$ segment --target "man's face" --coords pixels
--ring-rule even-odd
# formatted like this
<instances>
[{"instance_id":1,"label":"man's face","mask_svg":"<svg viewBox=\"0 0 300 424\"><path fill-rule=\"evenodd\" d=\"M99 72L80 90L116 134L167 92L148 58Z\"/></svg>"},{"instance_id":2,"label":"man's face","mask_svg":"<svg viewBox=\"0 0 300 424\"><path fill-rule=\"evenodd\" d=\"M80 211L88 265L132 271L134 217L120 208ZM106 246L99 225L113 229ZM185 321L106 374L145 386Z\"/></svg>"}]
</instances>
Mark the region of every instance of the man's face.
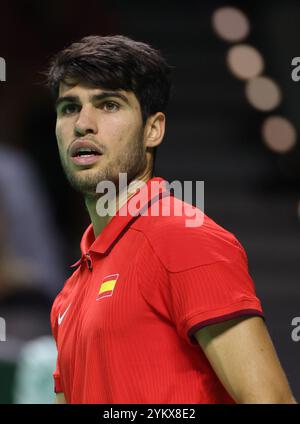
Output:
<instances>
[{"instance_id":1,"label":"man's face","mask_svg":"<svg viewBox=\"0 0 300 424\"><path fill-rule=\"evenodd\" d=\"M57 103L57 109L56 134L61 162L67 177L73 187L85 195L96 196L96 187L99 182L106 180L111 181L118 185L119 173L127 173L128 183L143 173L147 165L146 148L144 144L144 130L140 105L134 93L122 90L101 89L81 84L71 85L61 83Z\"/></svg>"}]
</instances>

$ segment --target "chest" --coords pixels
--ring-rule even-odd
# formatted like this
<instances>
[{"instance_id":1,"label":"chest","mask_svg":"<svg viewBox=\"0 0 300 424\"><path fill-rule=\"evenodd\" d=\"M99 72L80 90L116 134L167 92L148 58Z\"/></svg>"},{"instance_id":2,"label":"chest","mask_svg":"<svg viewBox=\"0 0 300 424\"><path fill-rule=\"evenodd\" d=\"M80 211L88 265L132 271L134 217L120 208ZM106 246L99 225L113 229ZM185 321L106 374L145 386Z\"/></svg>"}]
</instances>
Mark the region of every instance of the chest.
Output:
<instances>
[{"instance_id":1,"label":"chest","mask_svg":"<svg viewBox=\"0 0 300 424\"><path fill-rule=\"evenodd\" d=\"M126 336L129 340L133 336L137 326L144 325L151 319L151 310L141 294L140 285L141 278L155 279L155 275L145 275L139 268L138 261L130 260L121 263L116 257L105 261L94 261L91 271L85 266L77 271L73 281L69 281L72 288L63 298L58 308L58 324L57 339L59 347L69 350L75 346L86 346L96 339L104 343L108 337L119 339Z\"/></svg>"}]
</instances>

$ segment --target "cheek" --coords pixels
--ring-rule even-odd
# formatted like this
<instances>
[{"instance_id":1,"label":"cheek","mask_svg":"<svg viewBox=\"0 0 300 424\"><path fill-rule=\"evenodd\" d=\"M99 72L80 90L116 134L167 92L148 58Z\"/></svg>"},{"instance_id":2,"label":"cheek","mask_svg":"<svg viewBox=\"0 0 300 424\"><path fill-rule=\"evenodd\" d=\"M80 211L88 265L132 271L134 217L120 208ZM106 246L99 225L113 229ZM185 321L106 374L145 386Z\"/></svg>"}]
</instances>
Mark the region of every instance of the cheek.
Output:
<instances>
[{"instance_id":1,"label":"cheek","mask_svg":"<svg viewBox=\"0 0 300 424\"><path fill-rule=\"evenodd\" d=\"M55 133L58 144L59 143L61 138L61 130L60 126L58 122L56 122Z\"/></svg>"},{"instance_id":2,"label":"cheek","mask_svg":"<svg viewBox=\"0 0 300 424\"><path fill-rule=\"evenodd\" d=\"M55 131L57 142L59 147L62 147L64 144L64 140L66 141L67 138L65 132L66 134L66 130L64 126L59 122L56 123Z\"/></svg>"},{"instance_id":3,"label":"cheek","mask_svg":"<svg viewBox=\"0 0 300 424\"><path fill-rule=\"evenodd\" d=\"M141 129L139 123L132 117L126 117L126 119L116 119L108 124L106 128L107 139L110 139L111 145L122 147L128 146L133 143L136 138L140 136Z\"/></svg>"},{"instance_id":4,"label":"cheek","mask_svg":"<svg viewBox=\"0 0 300 424\"><path fill-rule=\"evenodd\" d=\"M114 154L120 153L125 145L126 145L126 141L128 137L128 131L131 131L125 126L120 124L120 122L111 122L107 125L101 127L100 134L98 137L98 139L103 141L109 151Z\"/></svg>"}]
</instances>

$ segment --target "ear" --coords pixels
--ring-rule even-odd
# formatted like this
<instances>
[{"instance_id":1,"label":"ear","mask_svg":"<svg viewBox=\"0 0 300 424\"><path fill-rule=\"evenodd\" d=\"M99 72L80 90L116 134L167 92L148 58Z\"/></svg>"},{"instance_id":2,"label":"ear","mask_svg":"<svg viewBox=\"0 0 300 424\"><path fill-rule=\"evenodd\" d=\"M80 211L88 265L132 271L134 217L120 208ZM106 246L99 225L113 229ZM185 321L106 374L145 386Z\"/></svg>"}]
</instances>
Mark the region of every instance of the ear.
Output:
<instances>
[{"instance_id":1,"label":"ear","mask_svg":"<svg viewBox=\"0 0 300 424\"><path fill-rule=\"evenodd\" d=\"M153 148L159 145L162 141L164 136L165 130L165 123L166 119L165 114L161 112L157 112L157 113L148 117L145 127L144 132L144 138L145 146L149 148Z\"/></svg>"}]
</instances>

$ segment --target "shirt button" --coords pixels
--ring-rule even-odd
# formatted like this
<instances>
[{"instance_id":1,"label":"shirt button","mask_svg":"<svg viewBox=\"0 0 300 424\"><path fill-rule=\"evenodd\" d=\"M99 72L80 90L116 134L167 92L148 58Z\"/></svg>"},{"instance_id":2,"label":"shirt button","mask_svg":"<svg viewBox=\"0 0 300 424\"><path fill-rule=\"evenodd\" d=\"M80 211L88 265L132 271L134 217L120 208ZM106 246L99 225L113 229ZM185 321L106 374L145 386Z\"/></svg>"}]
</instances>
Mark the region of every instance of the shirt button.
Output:
<instances>
[{"instance_id":1,"label":"shirt button","mask_svg":"<svg viewBox=\"0 0 300 424\"><path fill-rule=\"evenodd\" d=\"M86 260L88 269L91 271L92 269L92 261L89 253L88 253L84 256L86 256Z\"/></svg>"}]
</instances>

